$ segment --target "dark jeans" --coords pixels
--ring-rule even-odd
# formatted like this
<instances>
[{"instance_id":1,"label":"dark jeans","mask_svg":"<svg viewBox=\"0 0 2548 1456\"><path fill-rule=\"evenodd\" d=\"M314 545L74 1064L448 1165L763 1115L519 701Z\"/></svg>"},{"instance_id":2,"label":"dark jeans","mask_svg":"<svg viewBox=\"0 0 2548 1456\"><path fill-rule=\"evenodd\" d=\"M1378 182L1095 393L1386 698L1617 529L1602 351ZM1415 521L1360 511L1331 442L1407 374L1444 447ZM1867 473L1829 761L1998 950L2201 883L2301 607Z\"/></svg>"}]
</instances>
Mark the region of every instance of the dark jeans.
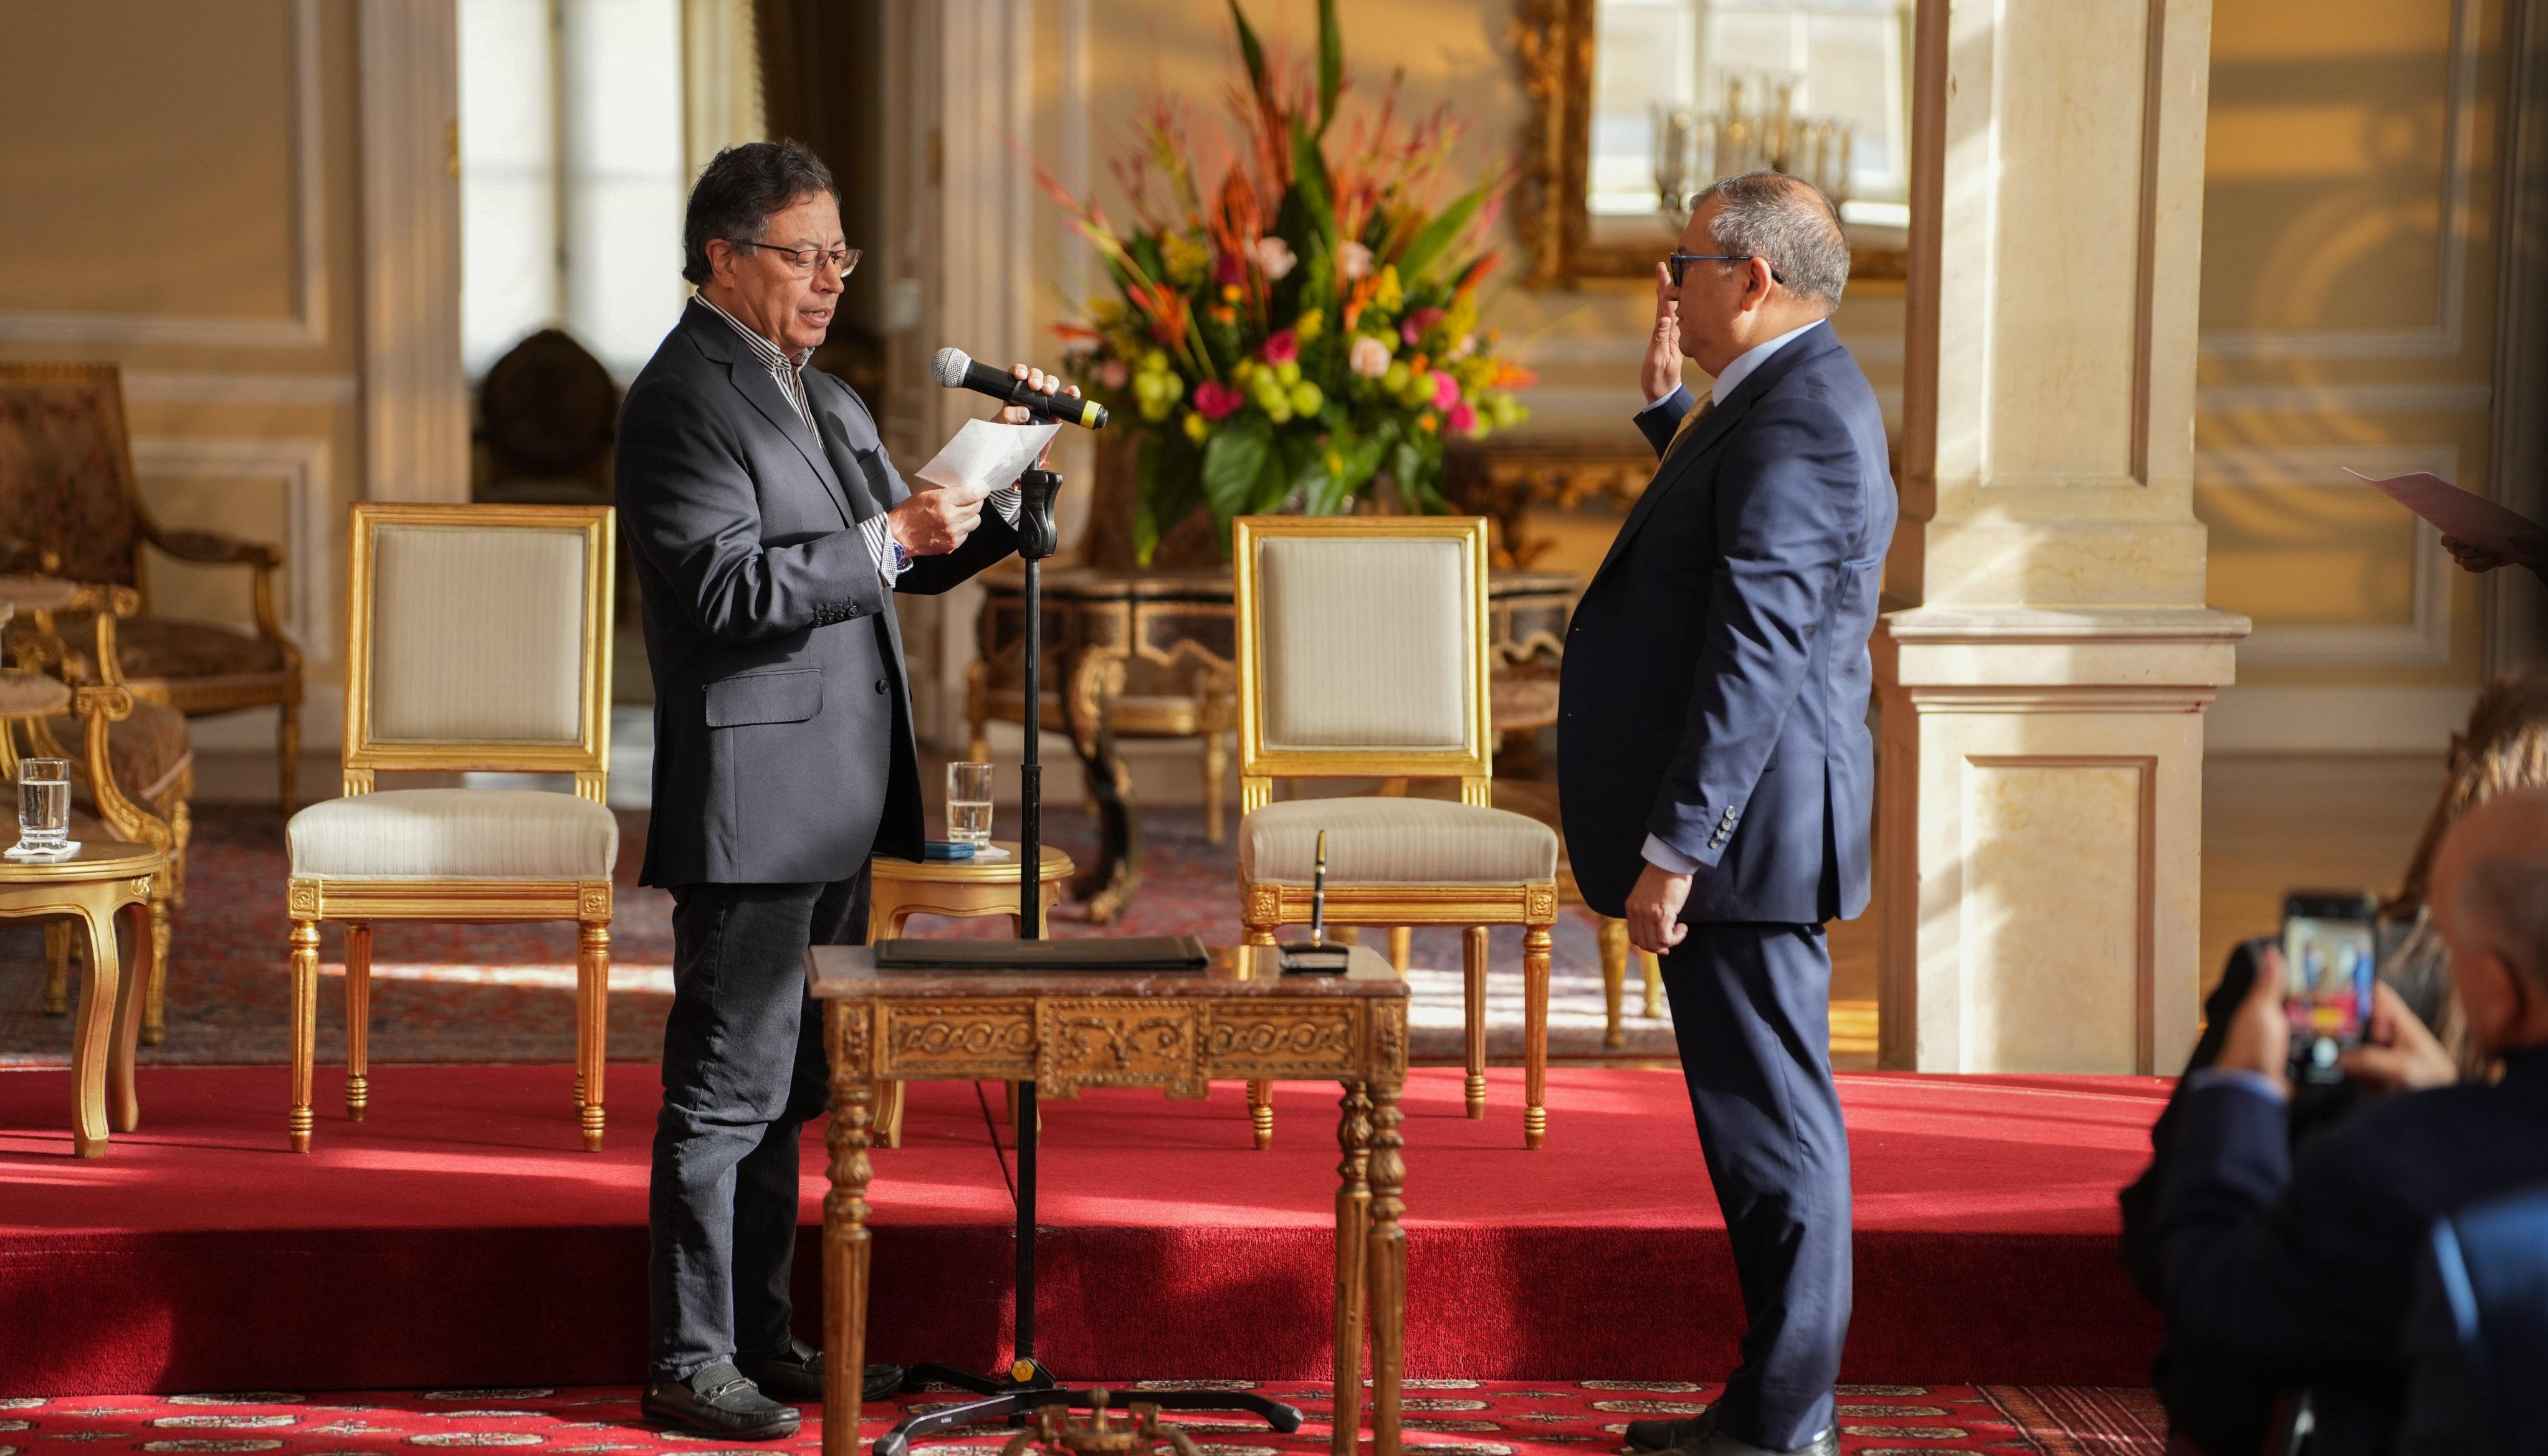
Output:
<instances>
[{"instance_id":1,"label":"dark jeans","mask_svg":"<svg viewBox=\"0 0 2548 1456\"><path fill-rule=\"evenodd\" d=\"M1719 1424L1728 1434L1777 1451L1801 1447L1835 1422L1834 1389L1853 1303L1850 1162L1846 1132L1829 1062L1829 954L1821 925L1695 924L1661 963L1684 1073L1711 1181L1730 1235L1747 1318L1741 1360L1717 1405Z\"/></svg>"},{"instance_id":2,"label":"dark jeans","mask_svg":"<svg viewBox=\"0 0 2548 1456\"><path fill-rule=\"evenodd\" d=\"M809 944L864 944L868 910L868 878L864 871L854 879L824 884L693 884L675 888L675 1000L667 1026L663 1064L665 1099L653 1147L650 1216L651 1371L654 1378L682 1379L719 1359L768 1357L790 1347L790 1274L799 1219L798 1145L802 1124L825 1111L828 1081L819 1011L805 990L804 954Z\"/></svg>"}]
</instances>

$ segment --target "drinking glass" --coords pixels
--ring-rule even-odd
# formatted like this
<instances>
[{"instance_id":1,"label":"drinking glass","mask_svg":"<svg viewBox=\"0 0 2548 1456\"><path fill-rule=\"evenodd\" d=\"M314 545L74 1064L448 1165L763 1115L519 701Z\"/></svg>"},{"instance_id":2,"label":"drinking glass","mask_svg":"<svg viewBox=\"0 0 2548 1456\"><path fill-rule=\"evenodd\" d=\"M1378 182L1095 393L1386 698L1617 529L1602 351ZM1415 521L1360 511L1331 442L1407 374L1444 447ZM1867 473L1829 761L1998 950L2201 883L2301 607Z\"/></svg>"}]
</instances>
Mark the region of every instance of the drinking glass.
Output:
<instances>
[{"instance_id":1,"label":"drinking glass","mask_svg":"<svg viewBox=\"0 0 2548 1456\"><path fill-rule=\"evenodd\" d=\"M19 807L20 841L11 854L24 858L60 856L76 848L68 839L71 799L68 761L57 759L29 759L21 761Z\"/></svg>"},{"instance_id":2,"label":"drinking glass","mask_svg":"<svg viewBox=\"0 0 2548 1456\"><path fill-rule=\"evenodd\" d=\"M970 845L978 850L988 845L991 839L993 810L992 766L986 763L956 762L948 766L947 788L948 838L955 843Z\"/></svg>"}]
</instances>

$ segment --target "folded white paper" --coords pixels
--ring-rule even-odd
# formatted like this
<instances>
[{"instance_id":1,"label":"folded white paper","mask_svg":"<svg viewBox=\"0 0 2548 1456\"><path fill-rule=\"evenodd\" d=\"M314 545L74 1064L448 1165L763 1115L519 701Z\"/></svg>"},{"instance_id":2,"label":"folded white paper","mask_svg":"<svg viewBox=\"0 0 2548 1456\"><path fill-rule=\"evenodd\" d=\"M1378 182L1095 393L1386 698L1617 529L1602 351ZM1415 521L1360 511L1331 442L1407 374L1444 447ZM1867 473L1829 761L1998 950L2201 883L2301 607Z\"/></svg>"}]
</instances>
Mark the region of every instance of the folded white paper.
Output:
<instances>
[{"instance_id":1,"label":"folded white paper","mask_svg":"<svg viewBox=\"0 0 2548 1456\"><path fill-rule=\"evenodd\" d=\"M2424 471L2378 481L2348 469L2349 474L2374 486L2445 534L2504 556L2519 564L2548 560L2548 529L2498 503Z\"/></svg>"},{"instance_id":2,"label":"folded white paper","mask_svg":"<svg viewBox=\"0 0 2548 1456\"><path fill-rule=\"evenodd\" d=\"M1035 461L1059 428L1058 424L1015 425L976 419L966 421L956 434L914 477L936 488L961 490L981 497L1012 485Z\"/></svg>"}]
</instances>

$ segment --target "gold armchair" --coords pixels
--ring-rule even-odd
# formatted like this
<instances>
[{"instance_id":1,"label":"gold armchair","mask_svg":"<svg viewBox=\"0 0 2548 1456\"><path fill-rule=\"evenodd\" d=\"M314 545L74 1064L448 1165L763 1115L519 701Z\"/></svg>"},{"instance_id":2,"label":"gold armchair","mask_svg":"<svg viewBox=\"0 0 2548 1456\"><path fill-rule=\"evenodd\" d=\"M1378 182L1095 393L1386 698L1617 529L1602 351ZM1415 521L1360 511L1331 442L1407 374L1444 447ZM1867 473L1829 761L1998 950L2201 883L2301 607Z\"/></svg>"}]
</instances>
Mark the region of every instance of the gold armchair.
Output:
<instances>
[{"instance_id":1,"label":"gold armchair","mask_svg":"<svg viewBox=\"0 0 2548 1456\"><path fill-rule=\"evenodd\" d=\"M1240 794L1239 866L1242 918L1251 944L1274 944L1277 927L1309 920L1315 844L1321 829L1328 839L1327 914L1344 925L1463 927L1469 1116L1485 1115L1485 999L1489 925L1523 926L1527 1147L1543 1142L1549 971L1557 899L1558 835L1534 818L1491 807L1495 736L1490 697L1486 523L1482 517L1240 517L1234 535ZM1391 795L1271 801L1275 778L1454 778L1461 785L1458 803ZM1266 1083L1251 1083L1250 1102L1258 1146L1270 1143L1273 1117Z\"/></svg>"},{"instance_id":2,"label":"gold armchair","mask_svg":"<svg viewBox=\"0 0 2548 1456\"><path fill-rule=\"evenodd\" d=\"M609 933L618 825L602 801L607 770L614 517L607 506L358 504L352 507L342 797L307 807L289 822L293 1074L289 1134L294 1151L310 1148L319 922L346 922L347 1113L360 1121L367 1106L371 929L375 920L500 921L572 920L579 925L576 1105L587 1151L601 1147ZM374 791L378 772L571 773L574 793L464 787Z\"/></svg>"},{"instance_id":3,"label":"gold armchair","mask_svg":"<svg viewBox=\"0 0 2548 1456\"><path fill-rule=\"evenodd\" d=\"M117 674L136 698L167 704L188 718L259 706L277 707L280 795L287 811L294 801L303 693L301 653L279 624L276 595L283 555L277 547L210 532L168 530L154 520L136 488L117 366L106 364L0 364L0 570L36 572L136 592L137 614L119 633ZM253 635L224 625L151 615L144 546L194 566L242 566L251 572ZM73 663L89 682L117 682L104 668ZM77 621L65 620L61 630L75 644L87 635Z\"/></svg>"}]
</instances>

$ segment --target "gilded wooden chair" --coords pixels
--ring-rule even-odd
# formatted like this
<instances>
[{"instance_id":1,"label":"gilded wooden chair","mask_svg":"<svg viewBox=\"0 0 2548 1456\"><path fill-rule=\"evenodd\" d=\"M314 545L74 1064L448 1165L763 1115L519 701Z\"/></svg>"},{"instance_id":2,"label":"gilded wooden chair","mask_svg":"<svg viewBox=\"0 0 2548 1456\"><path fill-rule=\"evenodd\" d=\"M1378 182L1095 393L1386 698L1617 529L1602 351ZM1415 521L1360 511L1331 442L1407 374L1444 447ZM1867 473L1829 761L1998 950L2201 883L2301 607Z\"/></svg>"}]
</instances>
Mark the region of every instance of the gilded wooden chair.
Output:
<instances>
[{"instance_id":1,"label":"gilded wooden chair","mask_svg":"<svg viewBox=\"0 0 2548 1456\"><path fill-rule=\"evenodd\" d=\"M118 633L119 680L92 666L77 674L92 682L120 681L136 699L167 704L188 718L265 705L276 707L279 786L287 811L295 799L303 692L301 652L282 629L277 613L277 580L284 558L275 546L198 530L169 530L156 522L139 496L131 459L118 369L113 364L0 364L0 570L30 572L132 589L138 593L138 613ZM254 631L244 634L225 624L162 616L151 611L146 547L180 563L249 569ZM66 619L59 627L76 652L87 635L84 624Z\"/></svg>"},{"instance_id":2,"label":"gilded wooden chair","mask_svg":"<svg viewBox=\"0 0 2548 1456\"><path fill-rule=\"evenodd\" d=\"M577 1105L586 1149L601 1147L609 932L618 826L603 801L608 756L613 512L599 506L362 504L352 507L342 796L296 813L288 826L293 992L291 1147L305 1152L311 1143L319 922L345 922L348 1119L361 1120L367 1106L371 929L376 920L573 921L579 925ZM471 787L375 790L379 772L571 773L574 793Z\"/></svg>"},{"instance_id":3,"label":"gilded wooden chair","mask_svg":"<svg viewBox=\"0 0 2548 1456\"><path fill-rule=\"evenodd\" d=\"M1557 916L1557 833L1530 817L1492 807L1493 723L1489 692L1486 527L1483 517L1240 517L1233 532L1241 812L1238 841L1242 918L1251 944L1274 944L1278 927L1310 919L1315 847L1321 830L1328 837L1327 917L1344 925L1463 927L1469 1116L1484 1117L1488 926L1523 926L1527 1147L1542 1144L1552 926ZM1459 802L1387 795L1272 801L1276 778L1456 779ZM1251 1083L1250 1102L1258 1146L1271 1142L1269 1085Z\"/></svg>"},{"instance_id":4,"label":"gilded wooden chair","mask_svg":"<svg viewBox=\"0 0 2548 1456\"><path fill-rule=\"evenodd\" d=\"M168 872L154 876L148 909L153 948L137 1036L148 1046L163 1042L172 921L185 899L184 860L189 838L193 765L187 722L174 708L134 697L117 672L117 624L138 611L138 597L133 589L40 577L0 576L0 620L9 632L13 667L1 698L22 708L39 701L53 702L45 712L13 711L12 746L0 759L0 776L14 775L16 749L22 744L27 756L64 759L73 765L74 839L112 839L148 845L168 856ZM86 954L83 940L66 920L46 926L46 975L42 1005L46 1015L66 1015L72 958ZM74 647L54 629L61 619L77 620L86 630ZM103 734L103 757L71 748ZM97 709L81 708L82 693L93 696Z\"/></svg>"}]
</instances>

